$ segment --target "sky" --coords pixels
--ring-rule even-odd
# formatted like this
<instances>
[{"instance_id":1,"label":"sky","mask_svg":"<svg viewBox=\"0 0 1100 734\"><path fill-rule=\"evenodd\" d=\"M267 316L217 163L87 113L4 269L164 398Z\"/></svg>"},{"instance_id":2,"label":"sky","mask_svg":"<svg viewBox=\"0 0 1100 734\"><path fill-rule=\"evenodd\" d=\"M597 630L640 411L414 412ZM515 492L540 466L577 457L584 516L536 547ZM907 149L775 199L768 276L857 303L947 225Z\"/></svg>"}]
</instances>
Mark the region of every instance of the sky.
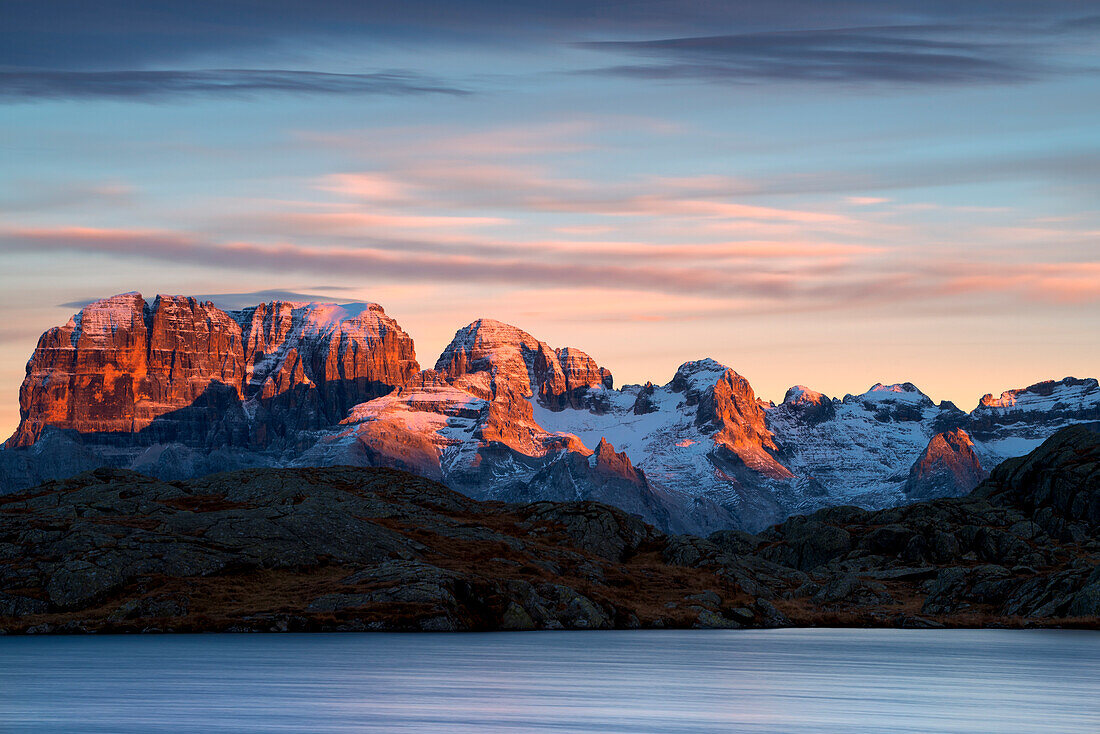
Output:
<instances>
[{"instance_id":1,"label":"sky","mask_svg":"<svg viewBox=\"0 0 1100 734\"><path fill-rule=\"evenodd\" d=\"M839 397L882 383L912 381L932 397L972 409L980 396L1049 379L1100 374L1100 2L1080 0L665 2L441 2L174 0L159 2L13 0L0 5L0 430L9 434L18 421L18 388L38 336L91 300L127 291L204 296L229 307L286 297L301 300L378 302L414 337L421 366L429 367L457 329L481 316L513 323L552 345L583 348L624 383L669 380L680 362L710 356L746 375L759 396L777 401L796 383Z\"/></svg>"}]
</instances>

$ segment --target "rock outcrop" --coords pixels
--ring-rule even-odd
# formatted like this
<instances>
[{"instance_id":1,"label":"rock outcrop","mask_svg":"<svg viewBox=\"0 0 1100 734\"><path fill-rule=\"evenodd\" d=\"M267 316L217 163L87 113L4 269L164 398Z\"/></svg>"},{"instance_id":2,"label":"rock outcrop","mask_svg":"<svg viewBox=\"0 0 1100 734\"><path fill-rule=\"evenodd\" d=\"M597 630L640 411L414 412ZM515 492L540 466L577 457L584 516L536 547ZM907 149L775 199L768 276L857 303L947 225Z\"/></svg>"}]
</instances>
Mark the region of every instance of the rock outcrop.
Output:
<instances>
[{"instance_id":1,"label":"rock outcrop","mask_svg":"<svg viewBox=\"0 0 1100 734\"><path fill-rule=\"evenodd\" d=\"M988 472L982 468L969 435L961 429L953 429L933 436L925 450L911 468L906 485L906 494L915 499L958 496L967 494L988 476Z\"/></svg>"},{"instance_id":2,"label":"rock outcrop","mask_svg":"<svg viewBox=\"0 0 1100 734\"><path fill-rule=\"evenodd\" d=\"M836 410L832 400L827 396L804 386L798 385L788 389L781 404L784 409L793 414L798 416L798 419L806 423L817 424L835 417Z\"/></svg>"},{"instance_id":3,"label":"rock outcrop","mask_svg":"<svg viewBox=\"0 0 1100 734\"><path fill-rule=\"evenodd\" d=\"M732 369L725 369L719 379L699 396L696 423L714 429L713 438L716 448L732 455L752 471L772 479L789 479L793 477L790 471L776 460L773 455L777 448L772 434L766 425L765 413L747 380ZM674 389L688 364L684 365L673 379ZM693 383L691 390L698 384Z\"/></svg>"},{"instance_id":4,"label":"rock outcrop","mask_svg":"<svg viewBox=\"0 0 1100 734\"><path fill-rule=\"evenodd\" d=\"M720 626L762 626L770 620L737 585L686 568L652 563L667 542L666 536L618 509L594 503L482 504L430 481L397 470L342 468L320 469L262 469L222 474L188 482L166 483L125 470L101 469L0 500L0 633L127 631L504 630Z\"/></svg>"},{"instance_id":5,"label":"rock outcrop","mask_svg":"<svg viewBox=\"0 0 1100 734\"><path fill-rule=\"evenodd\" d=\"M1080 425L1062 430L1026 456L1005 461L992 472L988 481L977 488L973 494L997 506L1018 508L1029 515L1052 537L1075 542L1091 542L1100 530L1100 427Z\"/></svg>"}]
</instances>

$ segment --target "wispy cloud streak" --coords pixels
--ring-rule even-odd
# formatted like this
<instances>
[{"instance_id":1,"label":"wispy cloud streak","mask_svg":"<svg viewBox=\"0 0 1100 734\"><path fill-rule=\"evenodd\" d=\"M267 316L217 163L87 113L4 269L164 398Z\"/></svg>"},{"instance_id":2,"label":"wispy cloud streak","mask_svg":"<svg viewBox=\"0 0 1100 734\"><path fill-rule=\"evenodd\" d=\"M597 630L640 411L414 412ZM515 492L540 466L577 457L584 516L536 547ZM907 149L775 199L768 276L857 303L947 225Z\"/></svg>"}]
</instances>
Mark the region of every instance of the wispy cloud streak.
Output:
<instances>
[{"instance_id":1,"label":"wispy cloud streak","mask_svg":"<svg viewBox=\"0 0 1100 734\"><path fill-rule=\"evenodd\" d=\"M781 297L790 294L793 283L790 276L755 272L728 273L715 270L574 263L541 263L520 259L484 258L456 255L395 252L372 248L307 247L293 244L268 245L244 242L221 244L177 233L79 228L39 229L0 230L0 251L58 251L116 255L174 262L192 261L215 266L276 271L295 271L418 280L541 285L655 290L669 292L724 294L737 289L747 289L760 296Z\"/></svg>"},{"instance_id":2,"label":"wispy cloud streak","mask_svg":"<svg viewBox=\"0 0 1100 734\"><path fill-rule=\"evenodd\" d=\"M201 95L244 96L269 92L301 94L382 95L410 95L429 94L468 95L470 91L410 72L400 71L354 74L346 74L299 70L214 69L210 70L130 70L108 71L34 70L0 71L0 99L9 100L106 98L155 100L173 97Z\"/></svg>"},{"instance_id":3,"label":"wispy cloud streak","mask_svg":"<svg viewBox=\"0 0 1100 734\"><path fill-rule=\"evenodd\" d=\"M1048 65L1038 59L1030 46L1019 41L1002 42L991 39L985 29L939 26L862 27L824 30L801 30L632 41L599 41L577 44L583 48L622 53L652 59L650 63L617 65L586 72L652 79L694 79L730 83L773 81L921 84L974 84L1028 81L1051 71Z\"/></svg>"},{"instance_id":4,"label":"wispy cloud streak","mask_svg":"<svg viewBox=\"0 0 1100 734\"><path fill-rule=\"evenodd\" d=\"M191 262L252 271L334 273L347 277L383 278L412 282L486 283L494 285L636 291L726 299L755 299L760 309L770 302L776 311L845 307L977 294L1019 296L1051 304L1100 302L1098 264L1087 262L1007 264L981 269L972 264L934 260L908 267L839 266L825 269L813 264L770 270L762 267L670 266L660 256L651 262L641 251L631 264L598 263L581 257L571 261L544 262L521 258L392 251L379 248L309 247L296 244L220 243L177 232L72 228L0 228L0 252L48 251L108 255L178 263Z\"/></svg>"}]
</instances>

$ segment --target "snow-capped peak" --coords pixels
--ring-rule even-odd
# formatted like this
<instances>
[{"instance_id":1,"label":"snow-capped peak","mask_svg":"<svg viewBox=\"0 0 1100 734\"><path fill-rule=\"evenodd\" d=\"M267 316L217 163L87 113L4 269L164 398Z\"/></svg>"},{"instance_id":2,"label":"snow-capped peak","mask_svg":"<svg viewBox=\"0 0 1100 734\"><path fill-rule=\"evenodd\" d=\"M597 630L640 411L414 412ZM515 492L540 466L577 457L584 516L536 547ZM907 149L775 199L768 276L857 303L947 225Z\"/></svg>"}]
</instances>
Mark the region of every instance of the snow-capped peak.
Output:
<instances>
[{"instance_id":1,"label":"snow-capped peak","mask_svg":"<svg viewBox=\"0 0 1100 734\"><path fill-rule=\"evenodd\" d=\"M885 385L878 382L858 398L864 401L886 402L931 403L931 399L910 382Z\"/></svg>"},{"instance_id":2,"label":"snow-capped peak","mask_svg":"<svg viewBox=\"0 0 1100 734\"><path fill-rule=\"evenodd\" d=\"M305 316L304 322L318 331L326 331L344 322L354 320L371 311L384 312L381 306L375 303L363 302L340 304L332 303L310 302L311 303L293 303L295 309L303 309Z\"/></svg>"},{"instance_id":3,"label":"snow-capped peak","mask_svg":"<svg viewBox=\"0 0 1100 734\"><path fill-rule=\"evenodd\" d=\"M783 400L783 404L793 405L812 404L818 405L831 401L826 395L802 385L797 385L788 389Z\"/></svg>"},{"instance_id":4,"label":"snow-capped peak","mask_svg":"<svg viewBox=\"0 0 1100 734\"><path fill-rule=\"evenodd\" d=\"M728 367L710 358L706 358L683 363L677 369L672 380L667 387L677 392L701 392L714 385L729 371Z\"/></svg>"}]
</instances>

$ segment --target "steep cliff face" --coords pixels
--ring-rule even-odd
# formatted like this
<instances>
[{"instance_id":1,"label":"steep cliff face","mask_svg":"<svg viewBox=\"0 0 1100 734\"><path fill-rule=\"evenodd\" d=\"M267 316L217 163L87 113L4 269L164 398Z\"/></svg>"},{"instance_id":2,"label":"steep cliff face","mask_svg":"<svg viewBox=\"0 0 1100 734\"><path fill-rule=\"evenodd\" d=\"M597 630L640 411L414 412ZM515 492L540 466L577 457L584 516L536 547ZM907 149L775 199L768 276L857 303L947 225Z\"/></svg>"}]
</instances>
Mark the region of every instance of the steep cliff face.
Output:
<instances>
[{"instance_id":1,"label":"steep cliff face","mask_svg":"<svg viewBox=\"0 0 1100 734\"><path fill-rule=\"evenodd\" d=\"M191 446L267 443L278 434L337 423L353 405L391 391L418 371L412 341L376 304L365 304L354 309L316 304L269 303L232 314L192 298L159 295L150 305L139 293L129 293L89 304L68 323L45 332L30 360L20 394L21 422L8 445L25 446L34 443L46 426L76 431L92 440L144 444L175 440Z\"/></svg>"},{"instance_id":2,"label":"steep cliff face","mask_svg":"<svg viewBox=\"0 0 1100 734\"><path fill-rule=\"evenodd\" d=\"M777 450L773 435L766 425L765 413L747 380L732 369L725 369L717 381L703 391L700 397L696 420L697 424L715 429L713 440L720 455L731 454L752 471L773 479L788 479L793 476L789 470L775 459L772 453ZM687 364L679 369L684 370Z\"/></svg>"},{"instance_id":3,"label":"steep cliff face","mask_svg":"<svg viewBox=\"0 0 1100 734\"><path fill-rule=\"evenodd\" d=\"M905 490L908 496L915 499L966 495L989 475L981 465L969 435L963 429L954 429L934 435L928 445L910 470Z\"/></svg>"},{"instance_id":4,"label":"steep cliff face","mask_svg":"<svg viewBox=\"0 0 1100 734\"><path fill-rule=\"evenodd\" d=\"M99 301L84 308L64 326L52 328L43 335L27 366L27 375L20 391L21 422L10 443L17 446L33 444L46 426L75 430L87 434L130 434L142 432L159 416L194 404L209 392L228 392L240 399L243 364L241 329L234 320L211 304L180 297L158 297L150 306L139 294L130 293Z\"/></svg>"},{"instance_id":5,"label":"steep cliff face","mask_svg":"<svg viewBox=\"0 0 1100 734\"><path fill-rule=\"evenodd\" d=\"M244 392L247 398L255 399L277 427L293 430L329 426L342 420L355 405L386 394L416 376L419 371L412 339L376 304L310 304L274 302L256 306L234 314L242 326L245 342L246 375Z\"/></svg>"}]
</instances>

